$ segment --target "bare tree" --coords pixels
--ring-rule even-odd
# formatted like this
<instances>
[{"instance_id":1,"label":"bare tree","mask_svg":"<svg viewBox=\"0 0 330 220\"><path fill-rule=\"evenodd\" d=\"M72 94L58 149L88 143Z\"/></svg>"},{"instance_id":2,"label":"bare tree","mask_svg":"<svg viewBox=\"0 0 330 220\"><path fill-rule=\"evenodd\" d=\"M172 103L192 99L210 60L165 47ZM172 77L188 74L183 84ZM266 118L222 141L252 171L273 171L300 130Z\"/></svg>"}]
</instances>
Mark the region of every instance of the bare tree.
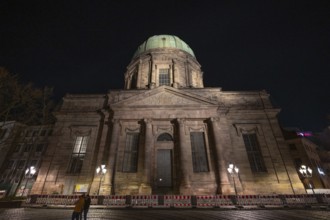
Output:
<instances>
[{"instance_id":1,"label":"bare tree","mask_svg":"<svg viewBox=\"0 0 330 220\"><path fill-rule=\"evenodd\" d=\"M53 93L53 88L47 87L43 89L35 88L32 83L23 84L19 80L18 76L10 73L4 68L0 67L0 121L5 122L9 120L14 120L28 125L45 124L54 122L54 118L51 113L55 106L54 102L50 99Z\"/></svg>"}]
</instances>

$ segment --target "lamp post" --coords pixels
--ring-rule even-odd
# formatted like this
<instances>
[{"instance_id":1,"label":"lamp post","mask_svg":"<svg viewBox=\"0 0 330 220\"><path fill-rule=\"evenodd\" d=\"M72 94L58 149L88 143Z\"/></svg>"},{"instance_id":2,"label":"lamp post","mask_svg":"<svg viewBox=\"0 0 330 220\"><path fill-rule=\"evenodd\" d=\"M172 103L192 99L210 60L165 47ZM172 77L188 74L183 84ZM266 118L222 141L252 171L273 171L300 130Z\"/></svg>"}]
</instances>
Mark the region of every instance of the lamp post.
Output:
<instances>
[{"instance_id":1,"label":"lamp post","mask_svg":"<svg viewBox=\"0 0 330 220\"><path fill-rule=\"evenodd\" d=\"M107 165L100 165L102 166L98 166L96 169L96 173L99 175L101 175L99 184L98 193L97 195L99 195L102 181L104 176L107 171L108 170L104 167Z\"/></svg>"},{"instance_id":2,"label":"lamp post","mask_svg":"<svg viewBox=\"0 0 330 220\"><path fill-rule=\"evenodd\" d=\"M308 179L312 177L312 169L309 167L305 165L301 165L299 169L299 171L304 178L308 178ZM313 186L310 182L310 180L308 180L308 184L309 186L312 190L313 194L315 194L313 187ZM306 191L307 193L307 188Z\"/></svg>"},{"instance_id":3,"label":"lamp post","mask_svg":"<svg viewBox=\"0 0 330 220\"><path fill-rule=\"evenodd\" d=\"M26 180L23 191L23 195L24 197L25 193L29 179L31 179L36 172L36 170L34 166L32 166L28 168L25 171L25 178ZM28 194L27 192L26 195Z\"/></svg>"},{"instance_id":4,"label":"lamp post","mask_svg":"<svg viewBox=\"0 0 330 220\"><path fill-rule=\"evenodd\" d=\"M234 187L236 198L237 196L237 190L235 180L235 175L238 175L239 171L239 168L237 167L233 164L229 164L229 168L228 166L227 170L230 174L232 176Z\"/></svg>"}]
</instances>

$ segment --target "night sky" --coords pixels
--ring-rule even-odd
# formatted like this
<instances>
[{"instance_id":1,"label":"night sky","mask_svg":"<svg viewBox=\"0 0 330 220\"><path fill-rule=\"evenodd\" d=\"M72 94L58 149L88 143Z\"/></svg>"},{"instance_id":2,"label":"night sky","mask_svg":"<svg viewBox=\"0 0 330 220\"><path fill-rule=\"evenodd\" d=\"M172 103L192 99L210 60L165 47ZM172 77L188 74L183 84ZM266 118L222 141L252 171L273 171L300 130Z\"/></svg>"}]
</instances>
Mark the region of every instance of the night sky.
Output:
<instances>
[{"instance_id":1,"label":"night sky","mask_svg":"<svg viewBox=\"0 0 330 220\"><path fill-rule=\"evenodd\" d=\"M202 1L176 0L154 1L133 0L55 1L27 1L1 0L0 5L0 65L19 75L24 82L33 82L37 87L50 86L55 87L55 96L58 100L66 93L104 93L112 89L122 89L124 85L124 73L137 47L150 36L162 34L176 35L188 44L193 50L204 71L204 87L222 87L223 91L242 90L265 90L270 93L274 105L282 108L279 118L282 125L286 127L294 127L311 131L321 131L329 124L325 116L330 113L330 90L329 86L330 60L330 2L326 0L322 1L263 1L206 0Z\"/></svg>"}]
</instances>

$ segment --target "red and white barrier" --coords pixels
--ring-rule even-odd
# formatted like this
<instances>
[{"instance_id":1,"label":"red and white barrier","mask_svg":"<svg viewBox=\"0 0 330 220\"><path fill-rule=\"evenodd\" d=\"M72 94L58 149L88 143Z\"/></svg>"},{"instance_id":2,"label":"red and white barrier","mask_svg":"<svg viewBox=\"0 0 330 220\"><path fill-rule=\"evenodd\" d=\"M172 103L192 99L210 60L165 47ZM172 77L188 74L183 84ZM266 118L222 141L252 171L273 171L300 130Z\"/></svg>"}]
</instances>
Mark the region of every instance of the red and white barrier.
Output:
<instances>
[{"instance_id":1,"label":"red and white barrier","mask_svg":"<svg viewBox=\"0 0 330 220\"><path fill-rule=\"evenodd\" d=\"M131 206L134 207L147 207L151 206L151 196L149 195L133 195L131 199Z\"/></svg>"},{"instance_id":2,"label":"red and white barrier","mask_svg":"<svg viewBox=\"0 0 330 220\"><path fill-rule=\"evenodd\" d=\"M164 206L167 207L172 207L173 205L173 200L172 195L165 195L164 198Z\"/></svg>"},{"instance_id":3,"label":"red and white barrier","mask_svg":"<svg viewBox=\"0 0 330 220\"><path fill-rule=\"evenodd\" d=\"M220 206L218 207L225 206L232 206L233 204L231 199L230 196L226 195L216 195L215 198L216 206Z\"/></svg>"},{"instance_id":4,"label":"red and white barrier","mask_svg":"<svg viewBox=\"0 0 330 220\"><path fill-rule=\"evenodd\" d=\"M91 205L102 205L112 207L120 207L124 208L129 206L139 208L155 207L164 208L168 208L172 207L177 208L191 208L196 205L197 208L228 207L237 205L244 206L277 206L277 207L285 205L295 207L301 206L301 207L313 205L324 204L330 205L330 194L319 195L310 194L292 195L288 195L238 195L237 198L227 195L197 195L193 197L189 195L164 195L160 197L157 195L134 195L130 196L122 195L111 195L99 197L95 195L91 196ZM32 195L27 198L26 203L28 205L74 205L80 195ZM101 204L97 204L100 202L104 202Z\"/></svg>"},{"instance_id":5,"label":"red and white barrier","mask_svg":"<svg viewBox=\"0 0 330 220\"><path fill-rule=\"evenodd\" d=\"M197 203L197 208L208 208L215 207L216 205L216 203L215 196L211 195L198 195L197 197L196 195Z\"/></svg>"},{"instance_id":6,"label":"red and white barrier","mask_svg":"<svg viewBox=\"0 0 330 220\"><path fill-rule=\"evenodd\" d=\"M237 198L237 204L243 206L260 206L261 204L259 199L259 195L238 195Z\"/></svg>"},{"instance_id":7,"label":"red and white barrier","mask_svg":"<svg viewBox=\"0 0 330 220\"><path fill-rule=\"evenodd\" d=\"M190 208L192 207L191 200L191 196L189 195L173 195L172 198L173 202L173 206L176 208Z\"/></svg>"},{"instance_id":8,"label":"red and white barrier","mask_svg":"<svg viewBox=\"0 0 330 220\"><path fill-rule=\"evenodd\" d=\"M305 194L307 195L302 195L304 196L305 204L308 205L314 205L318 204L318 202L316 196L312 194Z\"/></svg>"},{"instance_id":9,"label":"red and white barrier","mask_svg":"<svg viewBox=\"0 0 330 220\"><path fill-rule=\"evenodd\" d=\"M103 201L103 205L109 206L112 207L126 207L126 196L121 196L107 195L109 196L105 196Z\"/></svg>"},{"instance_id":10,"label":"red and white barrier","mask_svg":"<svg viewBox=\"0 0 330 220\"><path fill-rule=\"evenodd\" d=\"M284 195L286 203L289 206L302 206L306 205L306 204L305 200L304 195Z\"/></svg>"},{"instance_id":11,"label":"red and white barrier","mask_svg":"<svg viewBox=\"0 0 330 220\"><path fill-rule=\"evenodd\" d=\"M150 205L151 207L155 207L158 206L158 195L150 195Z\"/></svg>"},{"instance_id":12,"label":"red and white barrier","mask_svg":"<svg viewBox=\"0 0 330 220\"><path fill-rule=\"evenodd\" d=\"M329 205L330 205L330 194L324 194L324 198L323 199L324 203L325 203Z\"/></svg>"},{"instance_id":13,"label":"red and white barrier","mask_svg":"<svg viewBox=\"0 0 330 220\"><path fill-rule=\"evenodd\" d=\"M90 196L91 200L91 205L98 205L98 196L92 195Z\"/></svg>"},{"instance_id":14,"label":"red and white barrier","mask_svg":"<svg viewBox=\"0 0 330 220\"><path fill-rule=\"evenodd\" d=\"M260 195L259 198L260 201L260 205L267 206L282 206L283 204L283 203L281 199L278 195Z\"/></svg>"},{"instance_id":15,"label":"red and white barrier","mask_svg":"<svg viewBox=\"0 0 330 220\"><path fill-rule=\"evenodd\" d=\"M48 196L50 195L37 195L36 204L47 204Z\"/></svg>"}]
</instances>

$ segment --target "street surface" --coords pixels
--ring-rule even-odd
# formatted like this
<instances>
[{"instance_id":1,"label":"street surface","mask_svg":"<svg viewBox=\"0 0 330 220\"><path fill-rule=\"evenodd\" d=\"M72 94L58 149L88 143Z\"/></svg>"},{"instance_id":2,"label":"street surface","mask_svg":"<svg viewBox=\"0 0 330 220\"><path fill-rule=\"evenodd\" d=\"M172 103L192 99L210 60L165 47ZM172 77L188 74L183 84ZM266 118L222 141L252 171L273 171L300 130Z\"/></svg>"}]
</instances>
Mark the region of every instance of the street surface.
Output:
<instances>
[{"instance_id":1,"label":"street surface","mask_svg":"<svg viewBox=\"0 0 330 220\"><path fill-rule=\"evenodd\" d=\"M235 210L213 209L95 209L91 208L88 214L88 219L91 220L103 219L120 220L180 220L212 220L216 219L231 220L245 220L249 219L258 220L297 220L295 219L304 220L315 219L330 220L330 210L299 209L256 210ZM3 220L71 220L72 209L59 209L51 208L53 209L39 208L18 208L14 209L0 209L0 219Z\"/></svg>"}]
</instances>

